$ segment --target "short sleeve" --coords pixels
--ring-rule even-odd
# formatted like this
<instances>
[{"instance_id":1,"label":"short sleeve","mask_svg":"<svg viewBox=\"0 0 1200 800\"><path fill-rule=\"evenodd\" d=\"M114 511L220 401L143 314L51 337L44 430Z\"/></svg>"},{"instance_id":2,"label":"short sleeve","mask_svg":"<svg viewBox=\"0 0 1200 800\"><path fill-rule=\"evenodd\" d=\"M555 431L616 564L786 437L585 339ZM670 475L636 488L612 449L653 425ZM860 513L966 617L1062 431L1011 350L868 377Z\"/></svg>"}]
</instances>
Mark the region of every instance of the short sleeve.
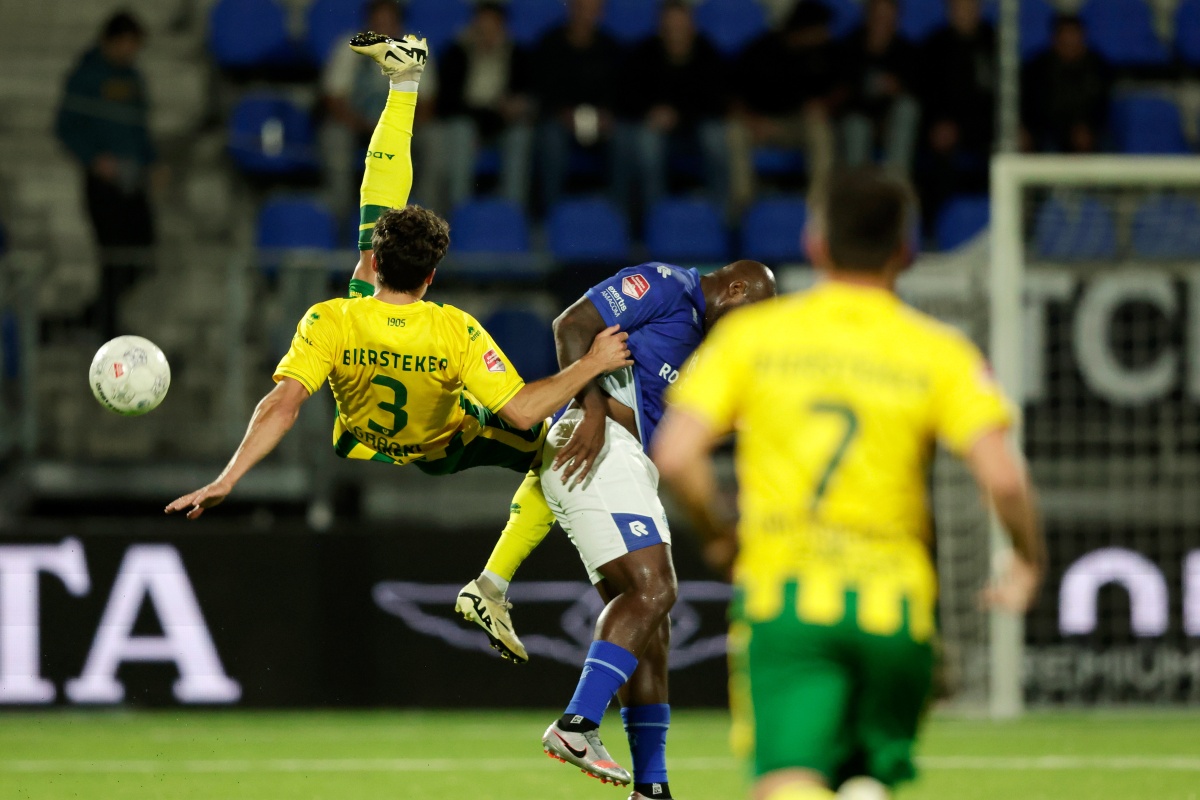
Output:
<instances>
[{"instance_id":1,"label":"short sleeve","mask_svg":"<svg viewBox=\"0 0 1200 800\"><path fill-rule=\"evenodd\" d=\"M504 353L482 326L471 316L464 314L468 341L460 376L467 389L489 410L497 412L507 404L524 386L524 382Z\"/></svg>"},{"instance_id":2,"label":"short sleeve","mask_svg":"<svg viewBox=\"0 0 1200 800\"><path fill-rule=\"evenodd\" d=\"M671 294L673 289L677 292L678 288L662 278L653 266L645 265L641 267L626 269L588 290L586 296L595 306L608 326L619 325L623 331L630 332L656 318L669 308L674 298Z\"/></svg>"},{"instance_id":3,"label":"short sleeve","mask_svg":"<svg viewBox=\"0 0 1200 800\"><path fill-rule=\"evenodd\" d=\"M688 412L704 420L717 436L733 430L742 411L744 399L753 388L748 385L751 378L744 366L746 362L745 351L739 344L742 335L738 317L734 316L723 320L699 348L684 370L679 381L669 390L668 401L672 407Z\"/></svg>"},{"instance_id":4,"label":"short sleeve","mask_svg":"<svg viewBox=\"0 0 1200 800\"><path fill-rule=\"evenodd\" d=\"M273 378L277 382L286 377L299 381L312 394L318 390L331 373L334 362L334 352L337 346L338 334L337 324L332 308L324 303L311 307L298 325L289 350L277 366Z\"/></svg>"},{"instance_id":5,"label":"short sleeve","mask_svg":"<svg viewBox=\"0 0 1200 800\"><path fill-rule=\"evenodd\" d=\"M954 339L939 363L935 379L934 424L938 438L948 449L959 455L965 455L980 437L992 431L1005 429L1011 426L1014 418L1013 408L992 375L989 365L975 346L964 339Z\"/></svg>"}]
</instances>

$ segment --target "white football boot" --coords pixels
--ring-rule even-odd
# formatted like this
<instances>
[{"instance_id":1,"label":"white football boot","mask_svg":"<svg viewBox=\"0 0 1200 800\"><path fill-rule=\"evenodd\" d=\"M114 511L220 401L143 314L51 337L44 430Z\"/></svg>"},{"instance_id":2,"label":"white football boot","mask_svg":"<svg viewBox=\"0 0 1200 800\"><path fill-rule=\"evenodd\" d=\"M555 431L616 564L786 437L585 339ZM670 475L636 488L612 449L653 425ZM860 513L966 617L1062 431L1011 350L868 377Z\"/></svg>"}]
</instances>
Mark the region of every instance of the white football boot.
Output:
<instances>
[{"instance_id":1,"label":"white football boot","mask_svg":"<svg viewBox=\"0 0 1200 800\"><path fill-rule=\"evenodd\" d=\"M492 647L504 658L518 664L526 663L529 657L526 649L514 631L510 613L512 605L503 595L485 591L476 579L460 589L455 608L466 620L474 622L484 629L488 636Z\"/></svg>"},{"instance_id":2,"label":"white football boot","mask_svg":"<svg viewBox=\"0 0 1200 800\"><path fill-rule=\"evenodd\" d=\"M349 43L350 48L356 52L368 56L378 63L383 73L393 83L419 80L427 62L429 49L426 39L407 34L399 40L369 31L354 36Z\"/></svg>"}]
</instances>

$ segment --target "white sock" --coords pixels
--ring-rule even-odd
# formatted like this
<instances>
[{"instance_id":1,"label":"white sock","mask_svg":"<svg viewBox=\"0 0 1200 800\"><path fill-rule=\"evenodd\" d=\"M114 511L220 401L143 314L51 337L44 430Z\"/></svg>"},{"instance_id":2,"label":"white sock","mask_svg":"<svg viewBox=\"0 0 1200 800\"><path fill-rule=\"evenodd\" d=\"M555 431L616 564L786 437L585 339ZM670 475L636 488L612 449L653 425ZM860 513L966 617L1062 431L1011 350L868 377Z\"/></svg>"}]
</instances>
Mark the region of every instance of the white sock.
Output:
<instances>
[{"instance_id":1,"label":"white sock","mask_svg":"<svg viewBox=\"0 0 1200 800\"><path fill-rule=\"evenodd\" d=\"M485 578L493 584L499 591L502 595L506 594L510 584L510 582L493 572L485 569L480 575Z\"/></svg>"},{"instance_id":2,"label":"white sock","mask_svg":"<svg viewBox=\"0 0 1200 800\"><path fill-rule=\"evenodd\" d=\"M395 91L415 93L419 90L419 81L407 80L403 81L395 82L391 82L390 85L391 90Z\"/></svg>"}]
</instances>

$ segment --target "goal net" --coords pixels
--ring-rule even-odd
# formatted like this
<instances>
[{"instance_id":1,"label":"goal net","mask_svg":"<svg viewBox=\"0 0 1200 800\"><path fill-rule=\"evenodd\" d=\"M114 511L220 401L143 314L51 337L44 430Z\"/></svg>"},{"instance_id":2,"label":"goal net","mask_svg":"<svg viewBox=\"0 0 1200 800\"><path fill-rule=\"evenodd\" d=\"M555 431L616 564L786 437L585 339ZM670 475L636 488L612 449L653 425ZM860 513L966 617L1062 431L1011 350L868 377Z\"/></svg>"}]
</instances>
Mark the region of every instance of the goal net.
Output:
<instances>
[{"instance_id":1,"label":"goal net","mask_svg":"<svg viewBox=\"0 0 1200 800\"><path fill-rule=\"evenodd\" d=\"M970 645L985 641L979 625L971 625L965 584L947 581L942 609L950 649L966 641L961 655L965 694L986 692L993 714L1010 715L1029 705L1200 702L1200 364L1200 158L1001 156L994 160L987 301L989 350L998 378L1023 407L1022 442L1042 500L1051 563L1040 603L1023 626L999 615L988 621L985 660ZM950 550L959 531L949 530Z\"/></svg>"}]
</instances>

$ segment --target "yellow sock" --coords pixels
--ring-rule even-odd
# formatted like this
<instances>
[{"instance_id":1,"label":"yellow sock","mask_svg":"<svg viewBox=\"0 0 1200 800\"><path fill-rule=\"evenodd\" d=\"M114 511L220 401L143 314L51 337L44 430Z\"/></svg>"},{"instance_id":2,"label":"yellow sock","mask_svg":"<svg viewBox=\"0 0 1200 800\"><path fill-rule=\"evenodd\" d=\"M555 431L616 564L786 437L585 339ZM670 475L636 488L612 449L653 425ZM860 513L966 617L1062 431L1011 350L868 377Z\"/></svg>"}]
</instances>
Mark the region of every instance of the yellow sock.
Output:
<instances>
[{"instance_id":1,"label":"yellow sock","mask_svg":"<svg viewBox=\"0 0 1200 800\"><path fill-rule=\"evenodd\" d=\"M418 93L392 90L371 138L367 155L364 175L360 190L360 217L359 250L370 250L372 230L382 211L389 208L402 208L407 205L413 182L413 166L411 152L414 120L418 98Z\"/></svg>"},{"instance_id":2,"label":"yellow sock","mask_svg":"<svg viewBox=\"0 0 1200 800\"><path fill-rule=\"evenodd\" d=\"M484 569L511 581L517 569L546 537L556 520L546 503L541 487L541 479L537 471L530 471L513 497L509 519Z\"/></svg>"}]
</instances>

